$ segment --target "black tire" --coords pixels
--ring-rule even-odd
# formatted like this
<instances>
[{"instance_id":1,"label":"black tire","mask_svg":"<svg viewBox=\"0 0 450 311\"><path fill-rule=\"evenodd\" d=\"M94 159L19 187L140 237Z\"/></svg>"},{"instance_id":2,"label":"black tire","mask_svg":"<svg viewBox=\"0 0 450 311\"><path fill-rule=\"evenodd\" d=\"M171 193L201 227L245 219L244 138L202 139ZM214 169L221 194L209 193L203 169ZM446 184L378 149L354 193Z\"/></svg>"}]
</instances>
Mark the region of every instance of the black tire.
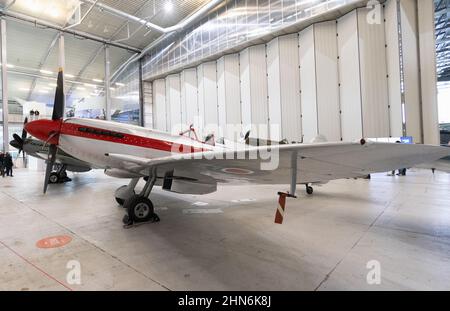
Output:
<instances>
[{"instance_id":1,"label":"black tire","mask_svg":"<svg viewBox=\"0 0 450 311\"><path fill-rule=\"evenodd\" d=\"M54 172L53 171L50 175L49 180L49 184L56 184L60 182L60 179L58 173Z\"/></svg>"},{"instance_id":2,"label":"black tire","mask_svg":"<svg viewBox=\"0 0 450 311\"><path fill-rule=\"evenodd\" d=\"M143 222L150 221L154 216L154 207L152 202L147 198L135 195L125 201L124 207L127 208L128 215L133 222Z\"/></svg>"},{"instance_id":3,"label":"black tire","mask_svg":"<svg viewBox=\"0 0 450 311\"><path fill-rule=\"evenodd\" d=\"M125 207L124 205L126 200L116 197L115 198L116 202L123 207ZM133 195L135 195L135 191L133 189Z\"/></svg>"},{"instance_id":4,"label":"black tire","mask_svg":"<svg viewBox=\"0 0 450 311\"><path fill-rule=\"evenodd\" d=\"M314 191L313 187L310 186L306 186L306 191L308 195L312 195Z\"/></svg>"}]
</instances>

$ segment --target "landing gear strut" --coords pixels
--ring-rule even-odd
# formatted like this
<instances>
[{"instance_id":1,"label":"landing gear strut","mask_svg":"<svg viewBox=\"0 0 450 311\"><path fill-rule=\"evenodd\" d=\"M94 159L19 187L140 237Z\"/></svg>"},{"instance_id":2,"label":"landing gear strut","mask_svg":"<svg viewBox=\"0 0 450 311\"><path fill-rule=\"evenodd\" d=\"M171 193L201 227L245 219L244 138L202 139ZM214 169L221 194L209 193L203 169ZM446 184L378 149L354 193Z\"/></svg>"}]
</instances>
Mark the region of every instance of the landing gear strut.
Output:
<instances>
[{"instance_id":1,"label":"landing gear strut","mask_svg":"<svg viewBox=\"0 0 450 311\"><path fill-rule=\"evenodd\" d=\"M152 190L157 178L156 168L154 168L146 183L144 187L138 195L135 194L126 199L123 206L127 209L127 214L123 218L124 227L127 228L135 224L147 222L156 222L161 221L157 214L154 213L154 207L152 202L148 198Z\"/></svg>"}]
</instances>

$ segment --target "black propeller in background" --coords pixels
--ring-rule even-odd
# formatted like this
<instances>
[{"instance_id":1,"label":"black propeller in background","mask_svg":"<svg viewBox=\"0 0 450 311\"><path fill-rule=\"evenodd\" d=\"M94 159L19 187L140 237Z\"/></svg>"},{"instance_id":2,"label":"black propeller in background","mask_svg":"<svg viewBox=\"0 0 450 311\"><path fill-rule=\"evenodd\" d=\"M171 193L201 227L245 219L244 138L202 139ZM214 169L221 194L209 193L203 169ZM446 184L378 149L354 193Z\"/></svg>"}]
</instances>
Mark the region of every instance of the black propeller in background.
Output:
<instances>
[{"instance_id":1,"label":"black propeller in background","mask_svg":"<svg viewBox=\"0 0 450 311\"><path fill-rule=\"evenodd\" d=\"M28 122L28 118L25 118L23 126L22 136L20 136L17 134L13 134L13 138L14 138L10 143L11 146L19 150L17 157L17 159L20 155L20 153L22 153L24 162L26 159L26 155L24 149L24 144L27 138L27 134L28 134L25 128L25 127Z\"/></svg>"},{"instance_id":2,"label":"black propeller in background","mask_svg":"<svg viewBox=\"0 0 450 311\"><path fill-rule=\"evenodd\" d=\"M63 72L61 68L58 74L53 111L52 116L52 120L55 121L63 119L64 115L65 103L64 91ZM49 182L51 172L55 163L58 148L56 144L50 144L49 147L45 176L43 192L45 194L47 190ZM59 135L59 131L58 133L50 133L49 140L54 136Z\"/></svg>"}]
</instances>

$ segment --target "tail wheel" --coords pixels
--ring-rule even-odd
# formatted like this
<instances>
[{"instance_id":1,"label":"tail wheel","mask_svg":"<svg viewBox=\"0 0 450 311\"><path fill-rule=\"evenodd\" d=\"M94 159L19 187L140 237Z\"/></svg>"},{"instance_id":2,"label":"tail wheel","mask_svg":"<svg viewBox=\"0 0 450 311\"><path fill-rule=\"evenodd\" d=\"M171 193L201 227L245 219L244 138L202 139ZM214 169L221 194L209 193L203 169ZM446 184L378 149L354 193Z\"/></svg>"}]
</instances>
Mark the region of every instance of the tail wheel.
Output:
<instances>
[{"instance_id":1,"label":"tail wheel","mask_svg":"<svg viewBox=\"0 0 450 311\"><path fill-rule=\"evenodd\" d=\"M152 202L147 198L135 195L125 201L124 207L127 208L129 218L135 222L145 222L150 220L154 218L154 207Z\"/></svg>"},{"instance_id":2,"label":"tail wheel","mask_svg":"<svg viewBox=\"0 0 450 311\"><path fill-rule=\"evenodd\" d=\"M312 195L314 191L313 187L311 186L306 186L306 191L308 195Z\"/></svg>"}]
</instances>

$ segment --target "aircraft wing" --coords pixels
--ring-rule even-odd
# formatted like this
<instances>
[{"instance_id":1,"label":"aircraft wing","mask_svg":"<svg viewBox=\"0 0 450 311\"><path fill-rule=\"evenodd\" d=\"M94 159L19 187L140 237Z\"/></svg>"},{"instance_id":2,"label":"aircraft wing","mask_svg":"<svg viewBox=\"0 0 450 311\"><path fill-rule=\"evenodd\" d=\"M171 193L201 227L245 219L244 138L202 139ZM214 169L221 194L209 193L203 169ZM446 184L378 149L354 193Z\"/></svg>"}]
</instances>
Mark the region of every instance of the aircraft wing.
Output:
<instances>
[{"instance_id":1,"label":"aircraft wing","mask_svg":"<svg viewBox=\"0 0 450 311\"><path fill-rule=\"evenodd\" d=\"M433 161L450 155L450 149L434 146L367 142L365 143L328 143L300 144L254 147L245 150L226 152L210 152L191 154L179 154L163 158L149 159L123 154L108 154L123 170L148 176L153 168L157 167L158 177L164 176L165 172L172 172L171 176L184 177L201 180L204 175L206 181L214 180L219 183L231 183L280 184L291 184L293 169L297 183L310 183L323 182L337 179L357 177L377 172L384 172L400 168L412 167L420 163Z\"/></svg>"}]
</instances>

